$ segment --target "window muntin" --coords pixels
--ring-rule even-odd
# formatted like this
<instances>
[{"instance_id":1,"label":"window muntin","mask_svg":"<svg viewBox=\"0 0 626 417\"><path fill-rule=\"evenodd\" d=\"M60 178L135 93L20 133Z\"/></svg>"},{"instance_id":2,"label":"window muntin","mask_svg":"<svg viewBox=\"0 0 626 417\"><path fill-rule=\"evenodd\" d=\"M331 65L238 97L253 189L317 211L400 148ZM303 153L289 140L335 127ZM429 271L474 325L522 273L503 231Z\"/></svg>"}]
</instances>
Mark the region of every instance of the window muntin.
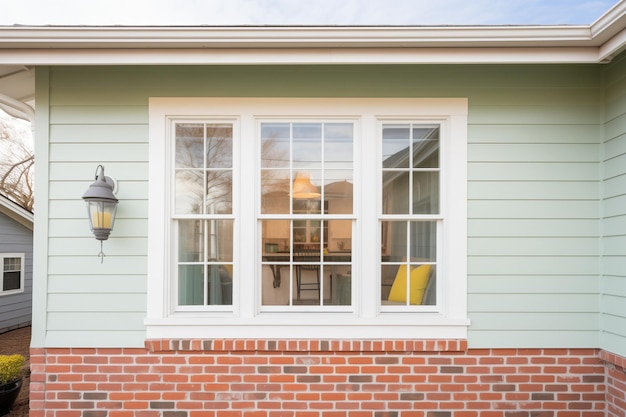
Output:
<instances>
[{"instance_id":1,"label":"window muntin","mask_svg":"<svg viewBox=\"0 0 626 417\"><path fill-rule=\"evenodd\" d=\"M181 122L174 123L174 168L173 195L174 227L177 231L177 258L175 276L178 308L192 309L196 307L217 306L232 306L233 276L233 227L234 223L232 198L233 188L233 124L216 122Z\"/></svg>"},{"instance_id":2,"label":"window muntin","mask_svg":"<svg viewBox=\"0 0 626 417\"><path fill-rule=\"evenodd\" d=\"M260 229L261 233L261 305L263 310L270 311L282 308L307 310L327 306L350 306L352 297L351 274L353 213L354 121L262 121L260 125L261 159L260 167L261 189ZM266 285L271 280L272 286Z\"/></svg>"},{"instance_id":3,"label":"window muntin","mask_svg":"<svg viewBox=\"0 0 626 417\"><path fill-rule=\"evenodd\" d=\"M24 254L0 254L0 265L2 266L1 275L2 278L0 282L0 295L2 295L23 292L24 280Z\"/></svg>"},{"instance_id":4,"label":"window muntin","mask_svg":"<svg viewBox=\"0 0 626 417\"><path fill-rule=\"evenodd\" d=\"M443 219L440 215L441 174L440 149L440 124L418 123L383 123L381 131L382 160L381 164L382 186L382 198L380 230L381 236L381 255L380 278L382 311L396 311L399 306L416 308L426 305L433 306L437 304L436 285L438 260L437 255Z\"/></svg>"}]
</instances>

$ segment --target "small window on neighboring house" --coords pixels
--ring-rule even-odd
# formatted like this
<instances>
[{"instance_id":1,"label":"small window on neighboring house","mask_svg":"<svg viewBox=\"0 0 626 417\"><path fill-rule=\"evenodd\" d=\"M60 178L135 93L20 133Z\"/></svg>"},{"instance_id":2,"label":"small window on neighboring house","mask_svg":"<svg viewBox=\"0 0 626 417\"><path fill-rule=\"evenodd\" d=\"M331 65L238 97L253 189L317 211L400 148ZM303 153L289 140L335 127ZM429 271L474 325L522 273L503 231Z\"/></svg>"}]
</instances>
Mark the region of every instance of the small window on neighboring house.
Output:
<instances>
[{"instance_id":1,"label":"small window on neighboring house","mask_svg":"<svg viewBox=\"0 0 626 417\"><path fill-rule=\"evenodd\" d=\"M467 328L466 293L467 99L350 99L156 98L150 100L150 179L148 316L146 323L149 337L291 337L382 337L465 338Z\"/></svg>"},{"instance_id":2,"label":"small window on neighboring house","mask_svg":"<svg viewBox=\"0 0 626 417\"><path fill-rule=\"evenodd\" d=\"M23 291L24 271L24 254L0 254L0 258L2 267L2 279L0 289L0 295L22 292Z\"/></svg>"}]
</instances>

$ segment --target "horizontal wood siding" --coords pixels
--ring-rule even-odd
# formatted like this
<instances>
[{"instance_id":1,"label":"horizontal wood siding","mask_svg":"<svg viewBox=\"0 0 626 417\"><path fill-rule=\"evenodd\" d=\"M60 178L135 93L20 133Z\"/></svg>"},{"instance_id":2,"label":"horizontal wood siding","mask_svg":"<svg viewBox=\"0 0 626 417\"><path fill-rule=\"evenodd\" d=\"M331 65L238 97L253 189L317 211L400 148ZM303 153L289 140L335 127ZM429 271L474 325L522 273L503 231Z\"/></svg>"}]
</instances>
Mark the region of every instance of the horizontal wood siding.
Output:
<instances>
[{"instance_id":1,"label":"horizontal wood siding","mask_svg":"<svg viewBox=\"0 0 626 417\"><path fill-rule=\"evenodd\" d=\"M0 333L13 329L26 326L31 323L32 294L33 232L27 228L0 212L0 253L13 253L24 254L24 291L20 293L3 295L0 295Z\"/></svg>"},{"instance_id":2,"label":"horizontal wood siding","mask_svg":"<svg viewBox=\"0 0 626 417\"><path fill-rule=\"evenodd\" d=\"M626 54L624 53L604 70L606 103L604 121L603 167L602 244L603 264L601 286L601 323L600 346L604 349L622 356L626 356L626 159Z\"/></svg>"},{"instance_id":3,"label":"horizontal wood siding","mask_svg":"<svg viewBox=\"0 0 626 417\"><path fill-rule=\"evenodd\" d=\"M593 346L597 345L599 232L598 212L600 152L599 146L601 111L598 88L583 95L580 86L597 87L600 79L592 68L579 69L578 76L586 71L588 78L580 84L562 85L565 80L575 80L572 73L565 76L558 93L551 90L547 99L540 86L548 79L540 79L521 99L521 103L515 103L515 93L501 87L499 97L490 91L490 105L470 106L469 146L468 305L471 321L469 344L473 347L534 347ZM470 95L470 104L476 103ZM529 68L531 74L538 70Z\"/></svg>"},{"instance_id":4,"label":"horizontal wood siding","mask_svg":"<svg viewBox=\"0 0 626 417\"><path fill-rule=\"evenodd\" d=\"M148 97L224 96L257 97L469 97L469 314L472 321L469 334L470 347L593 347L598 345L599 197L600 146L602 110L600 67L591 65L499 66L378 66L60 67L50 69L49 267L48 346L144 346L142 315L145 309L146 258L148 191ZM99 245L89 232L81 195L90 183L97 163L105 164L107 174L115 176L120 183L118 220L110 240L103 243L107 256L101 265L98 259Z\"/></svg>"}]
</instances>

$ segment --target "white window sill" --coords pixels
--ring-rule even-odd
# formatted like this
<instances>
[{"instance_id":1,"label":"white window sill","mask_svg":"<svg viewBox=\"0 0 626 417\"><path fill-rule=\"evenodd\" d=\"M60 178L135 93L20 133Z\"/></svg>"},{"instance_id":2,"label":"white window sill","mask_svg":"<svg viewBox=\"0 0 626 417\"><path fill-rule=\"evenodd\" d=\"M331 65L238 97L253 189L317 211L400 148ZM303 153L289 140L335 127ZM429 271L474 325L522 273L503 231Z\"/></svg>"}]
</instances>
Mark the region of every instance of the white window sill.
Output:
<instances>
[{"instance_id":1,"label":"white window sill","mask_svg":"<svg viewBox=\"0 0 626 417\"><path fill-rule=\"evenodd\" d=\"M302 338L346 339L466 339L470 320L462 318L447 318L437 314L426 313L422 315L410 314L384 313L377 317L369 318L359 318L352 315L344 317L335 313L325 320L317 314L314 317L294 314L287 318L268 315L261 315L249 320L244 320L234 317L218 317L209 315L190 317L173 316L169 318L155 319L146 319L147 337L151 339L168 338L206 338L209 334L211 338L241 338L245 339L262 338L295 339Z\"/></svg>"}]
</instances>

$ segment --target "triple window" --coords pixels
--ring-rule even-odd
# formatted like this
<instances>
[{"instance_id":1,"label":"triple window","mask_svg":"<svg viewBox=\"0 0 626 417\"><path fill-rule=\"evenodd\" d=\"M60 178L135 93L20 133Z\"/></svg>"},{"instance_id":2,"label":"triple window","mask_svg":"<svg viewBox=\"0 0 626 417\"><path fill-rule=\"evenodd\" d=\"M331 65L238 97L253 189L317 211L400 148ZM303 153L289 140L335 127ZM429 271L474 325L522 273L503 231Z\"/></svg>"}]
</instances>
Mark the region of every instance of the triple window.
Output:
<instances>
[{"instance_id":1,"label":"triple window","mask_svg":"<svg viewBox=\"0 0 626 417\"><path fill-rule=\"evenodd\" d=\"M156 148L164 166L163 184L151 182L151 189L164 200L162 214L169 218L163 233L162 252L165 262L153 269L163 274L161 294L166 302L160 317L201 317L196 314L212 314L215 320L287 318L276 313L337 313L357 321L399 313L427 314L431 317L465 317L464 300L460 310L450 304L465 298L464 269L457 271L448 262L464 262L464 245L451 244L452 237L464 239L464 209L455 214L451 209L455 197L465 198L465 161L455 168L453 155L465 156L466 100L434 100L431 108L426 100L392 100L202 99L155 99L151 101L151 123L166 127L153 129L151 140L163 145Z\"/></svg>"}]
</instances>

